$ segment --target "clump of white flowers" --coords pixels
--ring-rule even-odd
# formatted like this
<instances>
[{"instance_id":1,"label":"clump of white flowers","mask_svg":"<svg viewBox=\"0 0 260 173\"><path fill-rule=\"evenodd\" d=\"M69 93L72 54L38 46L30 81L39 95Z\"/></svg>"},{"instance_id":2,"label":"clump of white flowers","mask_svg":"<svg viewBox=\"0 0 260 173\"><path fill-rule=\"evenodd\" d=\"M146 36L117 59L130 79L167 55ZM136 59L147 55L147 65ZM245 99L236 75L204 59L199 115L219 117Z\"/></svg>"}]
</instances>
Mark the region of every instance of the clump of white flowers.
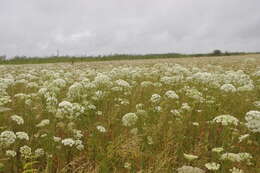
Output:
<instances>
[{"instance_id":1,"label":"clump of white flowers","mask_svg":"<svg viewBox=\"0 0 260 173\"><path fill-rule=\"evenodd\" d=\"M206 163L205 166L208 170L216 171L217 170L220 168L220 164L213 162L209 162L211 163Z\"/></svg>"},{"instance_id":2,"label":"clump of white flowers","mask_svg":"<svg viewBox=\"0 0 260 173\"><path fill-rule=\"evenodd\" d=\"M162 97L158 94L153 94L150 99L150 100L152 103L156 103L160 102L161 98Z\"/></svg>"},{"instance_id":3,"label":"clump of white flowers","mask_svg":"<svg viewBox=\"0 0 260 173\"><path fill-rule=\"evenodd\" d=\"M154 144L153 138L151 136L147 136L147 143L150 145Z\"/></svg>"},{"instance_id":4,"label":"clump of white flowers","mask_svg":"<svg viewBox=\"0 0 260 173\"><path fill-rule=\"evenodd\" d=\"M8 146L14 143L16 139L16 136L14 132L12 131L3 131L0 135L0 146Z\"/></svg>"},{"instance_id":5,"label":"clump of white flowers","mask_svg":"<svg viewBox=\"0 0 260 173\"><path fill-rule=\"evenodd\" d=\"M232 173L243 173L245 172L241 169L234 167L233 168L228 170Z\"/></svg>"},{"instance_id":6,"label":"clump of white flowers","mask_svg":"<svg viewBox=\"0 0 260 173\"><path fill-rule=\"evenodd\" d=\"M44 149L42 148L37 148L35 151L35 155L36 157L40 157L44 155L45 153Z\"/></svg>"},{"instance_id":7,"label":"clump of white flowers","mask_svg":"<svg viewBox=\"0 0 260 173\"><path fill-rule=\"evenodd\" d=\"M29 135L25 132L16 132L16 135L18 139L23 140L29 140Z\"/></svg>"},{"instance_id":8,"label":"clump of white flowers","mask_svg":"<svg viewBox=\"0 0 260 173\"><path fill-rule=\"evenodd\" d=\"M225 153L221 155L221 160L229 160L233 162L236 162L247 161L247 163L250 163L250 160L253 158L251 154L247 153L236 153L238 154L234 153Z\"/></svg>"},{"instance_id":9,"label":"clump of white flowers","mask_svg":"<svg viewBox=\"0 0 260 173\"><path fill-rule=\"evenodd\" d=\"M247 111L245 118L247 122L245 124L249 130L255 133L260 133L260 111L249 111L248 113Z\"/></svg>"},{"instance_id":10,"label":"clump of white flowers","mask_svg":"<svg viewBox=\"0 0 260 173\"><path fill-rule=\"evenodd\" d=\"M12 115L11 118L12 120L16 122L17 125L21 125L24 124L24 119L20 116L16 115Z\"/></svg>"},{"instance_id":11,"label":"clump of white flowers","mask_svg":"<svg viewBox=\"0 0 260 173\"><path fill-rule=\"evenodd\" d=\"M67 146L72 147L75 143L75 141L71 138L67 138L65 139L64 139L60 142L65 146Z\"/></svg>"},{"instance_id":12,"label":"clump of white flowers","mask_svg":"<svg viewBox=\"0 0 260 173\"><path fill-rule=\"evenodd\" d=\"M22 157L27 158L29 158L31 156L32 152L30 147L26 145L25 145L21 147L20 148L20 152Z\"/></svg>"},{"instance_id":13,"label":"clump of white flowers","mask_svg":"<svg viewBox=\"0 0 260 173\"><path fill-rule=\"evenodd\" d=\"M219 153L225 150L224 149L223 147L215 147L217 148L213 148L212 151L213 152Z\"/></svg>"},{"instance_id":14,"label":"clump of white flowers","mask_svg":"<svg viewBox=\"0 0 260 173\"><path fill-rule=\"evenodd\" d=\"M61 138L56 136L53 136L53 141L56 142L60 142L61 140Z\"/></svg>"},{"instance_id":15,"label":"clump of white flowers","mask_svg":"<svg viewBox=\"0 0 260 173\"><path fill-rule=\"evenodd\" d=\"M76 118L83 113L84 113L85 109L84 107L77 103L73 103L66 101L62 101L64 102L59 103L59 107L57 113L56 112L56 117L61 118L65 117L69 119L73 119Z\"/></svg>"},{"instance_id":16,"label":"clump of white flowers","mask_svg":"<svg viewBox=\"0 0 260 173\"><path fill-rule=\"evenodd\" d=\"M224 126L232 125L237 126L239 124L239 120L235 117L230 115L221 115L216 117L210 122L215 123L219 123L223 125Z\"/></svg>"},{"instance_id":17,"label":"clump of white flowers","mask_svg":"<svg viewBox=\"0 0 260 173\"><path fill-rule=\"evenodd\" d=\"M185 154L184 152L183 156L184 154L184 158L190 161L197 159L198 159L198 156L190 154Z\"/></svg>"},{"instance_id":18,"label":"clump of white flowers","mask_svg":"<svg viewBox=\"0 0 260 173\"><path fill-rule=\"evenodd\" d=\"M50 120L49 119L45 119L43 120L39 123L35 126L37 127L42 127L46 126L50 124Z\"/></svg>"},{"instance_id":19,"label":"clump of white flowers","mask_svg":"<svg viewBox=\"0 0 260 173\"><path fill-rule=\"evenodd\" d=\"M96 126L96 127L99 132L105 133L106 131L105 127L104 127L100 125Z\"/></svg>"},{"instance_id":20,"label":"clump of white flowers","mask_svg":"<svg viewBox=\"0 0 260 173\"><path fill-rule=\"evenodd\" d=\"M5 155L9 157L15 157L17 155L16 151L12 150L6 150L6 151Z\"/></svg>"},{"instance_id":21,"label":"clump of white flowers","mask_svg":"<svg viewBox=\"0 0 260 173\"><path fill-rule=\"evenodd\" d=\"M239 143L243 141L249 137L251 135L247 134L244 134L246 135L242 135L237 139L239 139Z\"/></svg>"},{"instance_id":22,"label":"clump of white flowers","mask_svg":"<svg viewBox=\"0 0 260 173\"><path fill-rule=\"evenodd\" d=\"M125 114L122 118L122 122L124 126L131 126L135 125L136 121L137 123L138 117L135 113L129 113Z\"/></svg>"},{"instance_id":23,"label":"clump of white flowers","mask_svg":"<svg viewBox=\"0 0 260 173\"><path fill-rule=\"evenodd\" d=\"M176 93L175 91L170 90L166 92L165 95L167 98L172 99L179 99L179 97Z\"/></svg>"},{"instance_id":24,"label":"clump of white flowers","mask_svg":"<svg viewBox=\"0 0 260 173\"><path fill-rule=\"evenodd\" d=\"M76 98L81 96L82 92L83 88L84 89L82 84L78 82L75 82L74 84L69 87L67 95L68 95L68 97L72 98Z\"/></svg>"},{"instance_id":25,"label":"clump of white flowers","mask_svg":"<svg viewBox=\"0 0 260 173\"><path fill-rule=\"evenodd\" d=\"M127 162L124 163L124 168L129 169L131 169L131 163Z\"/></svg>"},{"instance_id":26,"label":"clump of white flowers","mask_svg":"<svg viewBox=\"0 0 260 173\"><path fill-rule=\"evenodd\" d=\"M177 169L177 172L180 173L205 173L205 171L199 168L190 166L182 166L182 167Z\"/></svg>"},{"instance_id":27,"label":"clump of white flowers","mask_svg":"<svg viewBox=\"0 0 260 173\"><path fill-rule=\"evenodd\" d=\"M117 80L114 82L118 85L122 87L129 88L130 88L130 84L126 81L121 79Z\"/></svg>"},{"instance_id":28,"label":"clump of white flowers","mask_svg":"<svg viewBox=\"0 0 260 173\"><path fill-rule=\"evenodd\" d=\"M220 89L221 90L227 93L233 93L237 91L236 87L234 85L230 84L225 84L221 86Z\"/></svg>"},{"instance_id":29,"label":"clump of white flowers","mask_svg":"<svg viewBox=\"0 0 260 173\"><path fill-rule=\"evenodd\" d=\"M206 99L203 98L203 94L195 88L188 88L184 91L187 93L185 93L187 97L188 97L192 99L197 102L202 102Z\"/></svg>"}]
</instances>

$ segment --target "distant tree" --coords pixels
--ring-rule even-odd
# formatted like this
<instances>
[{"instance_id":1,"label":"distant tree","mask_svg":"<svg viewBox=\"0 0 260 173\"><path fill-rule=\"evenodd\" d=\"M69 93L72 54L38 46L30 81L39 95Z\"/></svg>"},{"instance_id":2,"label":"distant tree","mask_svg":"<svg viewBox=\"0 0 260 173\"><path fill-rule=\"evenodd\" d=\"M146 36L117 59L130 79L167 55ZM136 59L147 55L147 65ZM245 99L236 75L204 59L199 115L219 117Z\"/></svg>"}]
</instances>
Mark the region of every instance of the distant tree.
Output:
<instances>
[{"instance_id":1,"label":"distant tree","mask_svg":"<svg viewBox=\"0 0 260 173\"><path fill-rule=\"evenodd\" d=\"M213 55L221 55L222 54L221 50L216 49L216 50L213 51Z\"/></svg>"}]
</instances>

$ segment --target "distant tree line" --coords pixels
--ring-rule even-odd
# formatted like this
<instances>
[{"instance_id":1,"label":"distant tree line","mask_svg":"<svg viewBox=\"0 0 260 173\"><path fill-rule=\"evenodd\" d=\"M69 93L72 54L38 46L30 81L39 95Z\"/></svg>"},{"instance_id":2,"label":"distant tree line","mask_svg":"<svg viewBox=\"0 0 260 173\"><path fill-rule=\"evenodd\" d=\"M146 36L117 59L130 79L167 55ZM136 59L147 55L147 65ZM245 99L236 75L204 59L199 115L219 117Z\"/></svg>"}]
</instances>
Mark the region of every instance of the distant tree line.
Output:
<instances>
[{"instance_id":1,"label":"distant tree line","mask_svg":"<svg viewBox=\"0 0 260 173\"><path fill-rule=\"evenodd\" d=\"M103 56L60 56L38 57L17 56L13 57L15 58L7 59L5 55L0 56L0 64L31 64L48 63L69 62L73 64L75 62L80 62L99 61L120 60L126 60L147 59L168 58L176 58L195 57L216 56L228 56L235 55L254 54L258 52L253 53L237 52L223 52L217 49L210 53L200 54L182 54L176 53L154 54L147 54L143 55L133 54L115 54Z\"/></svg>"}]
</instances>

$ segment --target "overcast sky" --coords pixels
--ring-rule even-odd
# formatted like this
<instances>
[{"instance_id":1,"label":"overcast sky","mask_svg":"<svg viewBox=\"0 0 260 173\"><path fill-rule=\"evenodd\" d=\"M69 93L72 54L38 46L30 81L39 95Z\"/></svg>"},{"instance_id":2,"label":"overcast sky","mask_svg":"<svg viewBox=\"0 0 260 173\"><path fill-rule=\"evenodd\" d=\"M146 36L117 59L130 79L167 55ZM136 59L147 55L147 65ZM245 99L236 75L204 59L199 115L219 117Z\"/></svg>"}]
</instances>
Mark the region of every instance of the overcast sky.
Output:
<instances>
[{"instance_id":1,"label":"overcast sky","mask_svg":"<svg viewBox=\"0 0 260 173\"><path fill-rule=\"evenodd\" d=\"M214 49L218 49L230 51L260 51L260 0L0 0L0 55L5 54L9 56L19 55L36 56L45 56L54 54L58 48L61 54L78 55L92 55L118 53L161 53L172 52L189 53L210 52Z\"/></svg>"}]
</instances>

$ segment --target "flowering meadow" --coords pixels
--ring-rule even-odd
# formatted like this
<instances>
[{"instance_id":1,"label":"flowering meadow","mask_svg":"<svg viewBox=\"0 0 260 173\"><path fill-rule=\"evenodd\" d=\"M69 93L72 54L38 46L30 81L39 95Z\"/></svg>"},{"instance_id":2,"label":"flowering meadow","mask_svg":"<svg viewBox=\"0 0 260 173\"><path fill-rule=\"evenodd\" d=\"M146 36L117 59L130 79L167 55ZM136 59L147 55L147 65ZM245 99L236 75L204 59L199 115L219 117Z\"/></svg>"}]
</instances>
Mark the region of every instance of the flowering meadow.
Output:
<instances>
[{"instance_id":1,"label":"flowering meadow","mask_svg":"<svg viewBox=\"0 0 260 173\"><path fill-rule=\"evenodd\" d=\"M126 172L151 173L260 173L260 55L238 57L190 58L175 60L149 60L91 63L68 63L25 65L0 65L0 172L7 173L99 173L122 173Z\"/></svg>"}]
</instances>

